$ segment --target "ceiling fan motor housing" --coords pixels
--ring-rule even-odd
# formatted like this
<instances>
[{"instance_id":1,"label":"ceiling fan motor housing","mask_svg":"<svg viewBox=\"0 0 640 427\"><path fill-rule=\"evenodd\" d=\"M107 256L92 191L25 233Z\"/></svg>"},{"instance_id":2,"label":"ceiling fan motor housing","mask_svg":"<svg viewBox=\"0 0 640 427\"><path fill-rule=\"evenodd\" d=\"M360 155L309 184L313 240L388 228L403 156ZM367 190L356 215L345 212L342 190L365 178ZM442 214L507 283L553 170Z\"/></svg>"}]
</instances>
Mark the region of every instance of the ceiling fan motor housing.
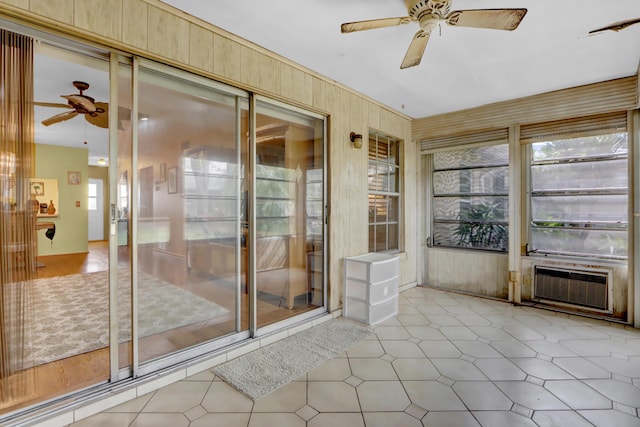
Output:
<instances>
[{"instance_id":1,"label":"ceiling fan motor housing","mask_svg":"<svg viewBox=\"0 0 640 427\"><path fill-rule=\"evenodd\" d=\"M408 2L408 8L409 16L414 20L418 22L422 30L429 33L439 25L440 21L445 19L451 10L451 0L416 0Z\"/></svg>"},{"instance_id":2,"label":"ceiling fan motor housing","mask_svg":"<svg viewBox=\"0 0 640 427\"><path fill-rule=\"evenodd\" d=\"M412 0L408 6L408 12L411 17L418 21L421 19L423 15L432 15L439 16L442 20L449 14L451 7L452 0Z\"/></svg>"}]
</instances>

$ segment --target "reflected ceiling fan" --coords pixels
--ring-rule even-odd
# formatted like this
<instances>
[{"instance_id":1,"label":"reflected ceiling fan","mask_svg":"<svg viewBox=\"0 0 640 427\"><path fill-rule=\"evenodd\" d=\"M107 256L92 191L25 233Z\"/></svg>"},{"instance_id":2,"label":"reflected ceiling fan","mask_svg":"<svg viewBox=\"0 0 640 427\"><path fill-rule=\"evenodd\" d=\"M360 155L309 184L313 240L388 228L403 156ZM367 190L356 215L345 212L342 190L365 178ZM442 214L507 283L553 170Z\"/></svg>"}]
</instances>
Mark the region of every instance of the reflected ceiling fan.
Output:
<instances>
[{"instance_id":1,"label":"reflected ceiling fan","mask_svg":"<svg viewBox=\"0 0 640 427\"><path fill-rule=\"evenodd\" d=\"M61 108L66 108L68 111L50 117L42 121L43 126L47 126L71 119L80 114L84 115L85 119L90 123L98 127L104 128L108 128L108 104L103 102L95 102L95 99L83 93L91 86L88 83L80 81L73 81L73 85L79 92L78 94L62 95L60 96L67 100L67 104L57 103L35 102L34 104L38 106Z\"/></svg>"},{"instance_id":2,"label":"reflected ceiling fan","mask_svg":"<svg viewBox=\"0 0 640 427\"><path fill-rule=\"evenodd\" d=\"M592 30L587 34L591 35L595 35L607 31L611 31L618 32L627 28L635 24L640 23L640 18L635 18L637 19L633 19L622 21L616 22L604 27Z\"/></svg>"},{"instance_id":3,"label":"reflected ceiling fan","mask_svg":"<svg viewBox=\"0 0 640 427\"><path fill-rule=\"evenodd\" d=\"M433 30L439 27L442 21L452 26L494 29L511 31L516 29L527 12L527 9L484 9L451 11L452 0L406 0L409 16L403 17L387 18L345 23L341 25L341 32L346 33L400 25L415 22L419 24L420 28L413 38L407 51L400 68L402 69L418 65L420 63L430 36Z\"/></svg>"}]
</instances>

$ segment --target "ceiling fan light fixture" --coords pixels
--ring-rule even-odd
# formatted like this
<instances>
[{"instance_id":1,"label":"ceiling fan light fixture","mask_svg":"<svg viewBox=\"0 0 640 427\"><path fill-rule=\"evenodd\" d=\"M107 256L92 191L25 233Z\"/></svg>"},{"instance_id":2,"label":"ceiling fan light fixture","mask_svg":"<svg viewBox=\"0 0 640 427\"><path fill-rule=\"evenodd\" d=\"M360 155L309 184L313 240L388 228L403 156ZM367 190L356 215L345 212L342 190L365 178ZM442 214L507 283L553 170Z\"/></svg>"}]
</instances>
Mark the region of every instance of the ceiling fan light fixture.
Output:
<instances>
[{"instance_id":1,"label":"ceiling fan light fixture","mask_svg":"<svg viewBox=\"0 0 640 427\"><path fill-rule=\"evenodd\" d=\"M423 18L420 22L420 26L422 30L426 33L431 33L432 31L440 26L440 18L434 15L430 15L425 18Z\"/></svg>"}]
</instances>

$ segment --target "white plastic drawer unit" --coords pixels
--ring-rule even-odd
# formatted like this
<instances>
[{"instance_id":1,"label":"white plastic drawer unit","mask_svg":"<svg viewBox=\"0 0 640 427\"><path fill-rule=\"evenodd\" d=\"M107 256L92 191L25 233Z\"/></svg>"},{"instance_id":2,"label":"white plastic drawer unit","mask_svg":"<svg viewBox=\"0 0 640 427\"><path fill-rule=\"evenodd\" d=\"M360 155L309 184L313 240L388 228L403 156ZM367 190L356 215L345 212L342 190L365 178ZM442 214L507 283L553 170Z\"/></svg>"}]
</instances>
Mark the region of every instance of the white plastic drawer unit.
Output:
<instances>
[{"instance_id":1,"label":"white plastic drawer unit","mask_svg":"<svg viewBox=\"0 0 640 427\"><path fill-rule=\"evenodd\" d=\"M371 253L354 257L345 258L345 278L343 316L369 324L376 324L396 314L398 310L399 262L398 256L376 253Z\"/></svg>"},{"instance_id":2,"label":"white plastic drawer unit","mask_svg":"<svg viewBox=\"0 0 640 427\"><path fill-rule=\"evenodd\" d=\"M345 273L346 277L370 283L375 283L398 277L399 275L399 257L391 255L378 253L368 253L368 254L352 257L345 258Z\"/></svg>"}]
</instances>

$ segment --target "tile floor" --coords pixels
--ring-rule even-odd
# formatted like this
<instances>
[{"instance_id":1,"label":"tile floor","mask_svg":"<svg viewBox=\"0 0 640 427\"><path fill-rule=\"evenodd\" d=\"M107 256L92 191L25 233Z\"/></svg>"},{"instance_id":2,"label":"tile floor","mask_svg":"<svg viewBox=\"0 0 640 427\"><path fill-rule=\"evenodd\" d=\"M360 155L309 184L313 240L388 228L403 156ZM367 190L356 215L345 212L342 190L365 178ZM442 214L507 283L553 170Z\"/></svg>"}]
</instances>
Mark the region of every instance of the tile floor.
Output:
<instances>
[{"instance_id":1,"label":"tile floor","mask_svg":"<svg viewBox=\"0 0 640 427\"><path fill-rule=\"evenodd\" d=\"M472 426L599 426L640 426L640 330L616 324L527 307L515 307L506 303L423 288L414 288L400 294L399 315L375 326L375 334L338 357L261 399L253 401L236 391L209 372L199 374L74 424L73 427L100 426L280 427L307 426L355 427Z\"/></svg>"}]
</instances>

